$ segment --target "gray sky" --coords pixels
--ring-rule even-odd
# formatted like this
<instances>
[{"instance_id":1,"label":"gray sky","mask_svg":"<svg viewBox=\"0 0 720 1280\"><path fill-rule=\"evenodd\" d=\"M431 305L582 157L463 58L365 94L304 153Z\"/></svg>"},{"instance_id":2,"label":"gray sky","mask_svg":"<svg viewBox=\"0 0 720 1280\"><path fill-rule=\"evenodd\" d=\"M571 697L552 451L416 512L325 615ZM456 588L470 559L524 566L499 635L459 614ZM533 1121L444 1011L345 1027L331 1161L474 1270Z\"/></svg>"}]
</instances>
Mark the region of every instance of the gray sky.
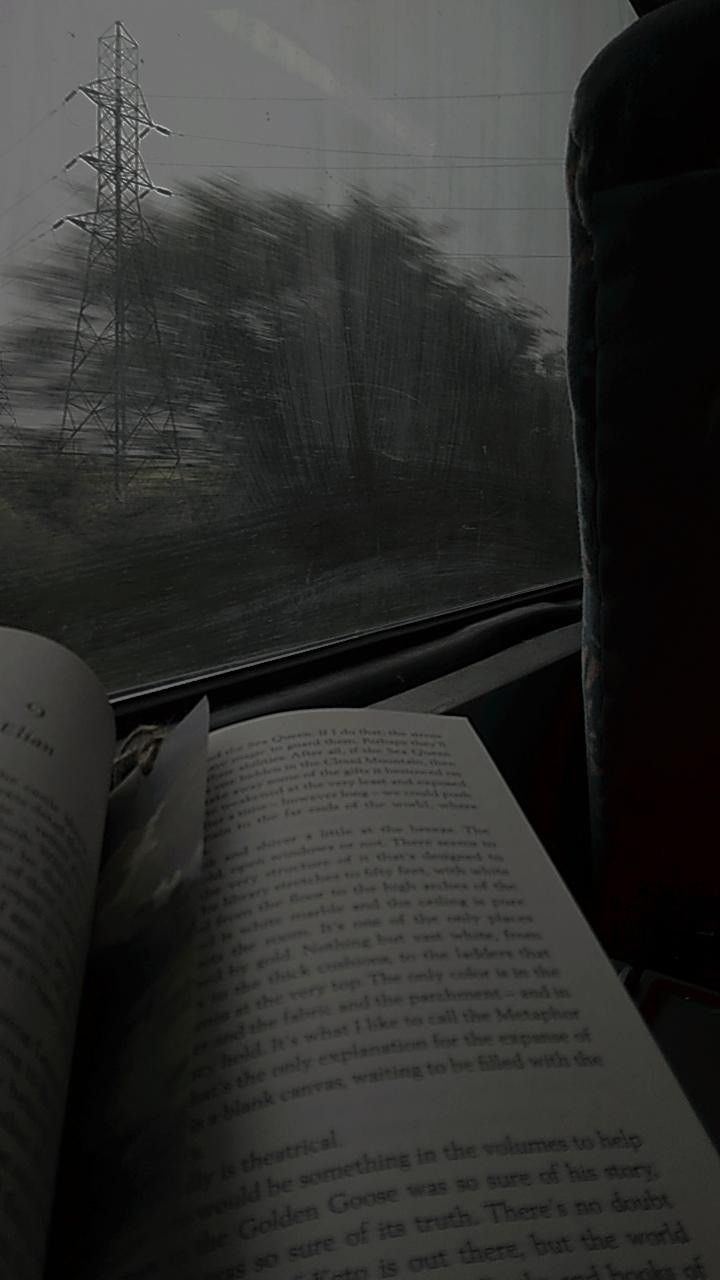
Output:
<instances>
[{"instance_id":1,"label":"gray sky","mask_svg":"<svg viewBox=\"0 0 720 1280\"><path fill-rule=\"evenodd\" d=\"M65 94L96 77L98 36L119 18L140 45L143 89L155 120L173 130L173 138L149 137L143 151L154 181L172 188L191 177L226 171L256 187L298 192L331 206L344 203L352 186L403 197L427 223L445 228L441 242L460 268L480 267L485 253L521 278L524 296L544 307L554 328L564 331L567 287L567 239L562 160L572 88L595 53L635 18L627 0L244 0L225 9L207 0L3 0L0 29L0 268L47 257L57 237L82 234L68 227L51 233L52 221L89 205L72 189L93 179L85 165L64 174L63 165L95 142L95 107L80 95L63 105ZM6 284L0 294L0 323L6 323L18 301Z\"/></svg>"}]
</instances>

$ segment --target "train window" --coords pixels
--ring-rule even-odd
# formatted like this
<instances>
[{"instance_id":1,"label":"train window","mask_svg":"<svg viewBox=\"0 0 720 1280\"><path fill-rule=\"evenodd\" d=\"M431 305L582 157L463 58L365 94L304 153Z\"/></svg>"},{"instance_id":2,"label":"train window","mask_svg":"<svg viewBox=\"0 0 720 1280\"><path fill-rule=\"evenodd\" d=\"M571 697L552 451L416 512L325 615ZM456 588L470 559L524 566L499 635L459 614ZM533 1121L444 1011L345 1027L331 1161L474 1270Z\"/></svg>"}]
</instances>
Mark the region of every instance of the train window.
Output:
<instances>
[{"instance_id":1,"label":"train window","mask_svg":"<svg viewBox=\"0 0 720 1280\"><path fill-rule=\"evenodd\" d=\"M574 471L563 363L568 254L563 169L566 131L574 84L599 48L634 19L628 0L253 0L226 8L200 0L113 0L10 0L2 15L0 258L0 528L3 622L51 634L87 658L112 691L299 649L574 575L578 572Z\"/></svg>"}]
</instances>

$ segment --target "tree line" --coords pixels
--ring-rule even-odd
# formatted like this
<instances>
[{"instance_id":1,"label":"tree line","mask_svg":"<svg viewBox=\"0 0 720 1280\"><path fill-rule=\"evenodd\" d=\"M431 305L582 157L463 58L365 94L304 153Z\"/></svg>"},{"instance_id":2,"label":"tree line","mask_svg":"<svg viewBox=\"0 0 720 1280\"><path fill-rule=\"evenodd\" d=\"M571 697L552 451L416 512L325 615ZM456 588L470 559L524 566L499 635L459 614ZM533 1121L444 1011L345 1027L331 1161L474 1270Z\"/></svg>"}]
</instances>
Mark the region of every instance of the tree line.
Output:
<instances>
[{"instance_id":1,"label":"tree line","mask_svg":"<svg viewBox=\"0 0 720 1280\"><path fill-rule=\"evenodd\" d=\"M411 473L438 496L451 491L459 475L472 475L478 484L521 486L533 496L570 494L573 467L562 355L539 314L513 291L513 278L490 263L480 274L458 273L431 232L399 204L356 193L341 211L329 211L300 196L251 191L223 178L187 184L170 207L148 216L148 236L125 244L120 266L128 320L125 379L129 423L142 416L143 405L171 403L183 468L192 476L213 474L228 500L252 495L256 503L287 505L343 491L369 502L395 477ZM16 404L44 421L25 430L25 438L42 444L45 460L56 450L82 289L96 329L111 318L116 283L112 255L100 255L86 279L87 239L67 233L66 241L42 268L25 268L20 277L26 298L25 315L15 325L6 355ZM92 350L81 373L89 401L104 394L114 377L112 344ZM74 441L82 466L109 451L109 443L87 428ZM127 451L152 454L153 439L131 437ZM72 478L72 446L61 464ZM158 346L150 322L151 300L157 321Z\"/></svg>"}]
</instances>

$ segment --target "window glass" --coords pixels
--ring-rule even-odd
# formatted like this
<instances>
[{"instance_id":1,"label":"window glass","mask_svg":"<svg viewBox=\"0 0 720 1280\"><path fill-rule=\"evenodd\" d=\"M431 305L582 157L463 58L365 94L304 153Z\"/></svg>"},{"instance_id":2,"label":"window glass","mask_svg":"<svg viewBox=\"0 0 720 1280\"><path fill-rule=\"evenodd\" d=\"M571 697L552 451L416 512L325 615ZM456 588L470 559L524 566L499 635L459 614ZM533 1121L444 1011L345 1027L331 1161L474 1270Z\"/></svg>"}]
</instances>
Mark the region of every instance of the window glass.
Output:
<instances>
[{"instance_id":1,"label":"window glass","mask_svg":"<svg viewBox=\"0 0 720 1280\"><path fill-rule=\"evenodd\" d=\"M4 65L0 79L0 362L0 544L2 548L2 621L52 634L87 658L112 690L290 651L578 573L573 456L564 375L568 246L563 164L568 116L576 80L598 49L633 19L627 0L253 0L225 8L199 0L125 0L119 20L115 0L6 0L0 22Z\"/></svg>"}]
</instances>

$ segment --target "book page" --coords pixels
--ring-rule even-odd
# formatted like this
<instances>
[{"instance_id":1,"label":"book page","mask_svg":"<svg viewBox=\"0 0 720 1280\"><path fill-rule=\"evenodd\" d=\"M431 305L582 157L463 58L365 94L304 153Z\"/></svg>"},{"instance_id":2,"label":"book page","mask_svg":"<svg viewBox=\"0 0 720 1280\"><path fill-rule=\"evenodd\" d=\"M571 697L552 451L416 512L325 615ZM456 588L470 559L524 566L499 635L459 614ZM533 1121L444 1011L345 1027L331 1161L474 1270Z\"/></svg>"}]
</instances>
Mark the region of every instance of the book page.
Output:
<instances>
[{"instance_id":1,"label":"book page","mask_svg":"<svg viewBox=\"0 0 720 1280\"><path fill-rule=\"evenodd\" d=\"M240 1280L260 1275L283 1280L382 1280L433 1273L458 1280L695 1280L711 1277L720 1254L720 1162L638 1015L475 734L465 721L389 712L293 712L211 735L203 922L200 938L198 1025L190 1122L195 1166L171 1251L132 1273L134 1280L168 1273L203 1280Z\"/></svg>"},{"instance_id":2,"label":"book page","mask_svg":"<svg viewBox=\"0 0 720 1280\"><path fill-rule=\"evenodd\" d=\"M28 633L0 628L0 1273L9 1280L37 1280L42 1270L82 980L93 907L114 744L113 717L102 687L85 665L61 646Z\"/></svg>"},{"instance_id":3,"label":"book page","mask_svg":"<svg viewBox=\"0 0 720 1280\"><path fill-rule=\"evenodd\" d=\"M200 907L209 707L205 699L166 735L150 772L135 769L110 795L89 953L86 968L44 1280L95 1279L111 1258L116 1266L142 1251L143 1240L163 1233L186 1178L188 1106L195 1027L196 932Z\"/></svg>"}]
</instances>

